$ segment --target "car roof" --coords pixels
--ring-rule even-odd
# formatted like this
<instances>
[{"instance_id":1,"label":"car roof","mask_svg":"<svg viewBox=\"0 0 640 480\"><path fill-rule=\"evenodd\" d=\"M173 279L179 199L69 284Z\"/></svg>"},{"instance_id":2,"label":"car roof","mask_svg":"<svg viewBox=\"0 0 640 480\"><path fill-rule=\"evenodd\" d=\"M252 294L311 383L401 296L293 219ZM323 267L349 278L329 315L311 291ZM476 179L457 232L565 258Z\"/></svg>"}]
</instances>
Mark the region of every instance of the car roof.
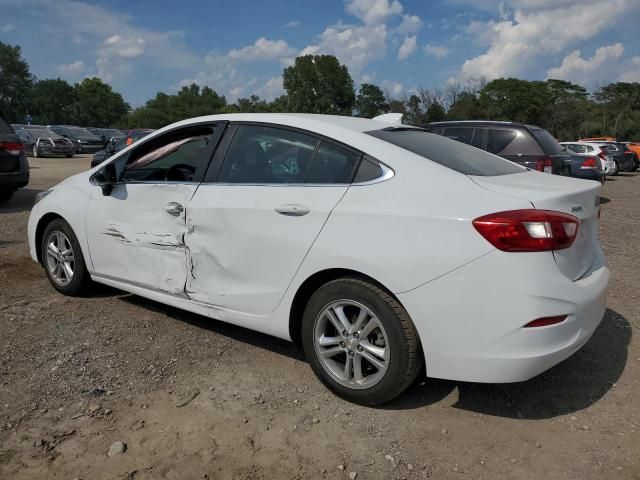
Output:
<instances>
[{"instance_id":1,"label":"car roof","mask_svg":"<svg viewBox=\"0 0 640 480\"><path fill-rule=\"evenodd\" d=\"M502 126L507 125L517 127L529 127L540 128L540 127L529 125L519 122L505 121L491 120L455 120L453 121L448 121L432 122L427 124L427 126L442 126L462 124L465 125L489 125Z\"/></svg>"}]
</instances>

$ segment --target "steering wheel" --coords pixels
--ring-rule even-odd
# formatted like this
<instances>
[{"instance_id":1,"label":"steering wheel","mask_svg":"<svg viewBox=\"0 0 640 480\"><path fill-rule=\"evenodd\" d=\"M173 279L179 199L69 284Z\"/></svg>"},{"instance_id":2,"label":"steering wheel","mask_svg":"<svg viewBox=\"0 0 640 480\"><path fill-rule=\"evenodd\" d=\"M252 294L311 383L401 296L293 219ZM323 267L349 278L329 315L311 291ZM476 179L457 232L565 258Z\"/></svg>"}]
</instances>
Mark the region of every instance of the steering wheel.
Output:
<instances>
[{"instance_id":1,"label":"steering wheel","mask_svg":"<svg viewBox=\"0 0 640 480\"><path fill-rule=\"evenodd\" d=\"M195 174L196 168L191 165L185 164L175 164L168 168L165 173L165 181L184 181L191 180L194 174Z\"/></svg>"}]
</instances>

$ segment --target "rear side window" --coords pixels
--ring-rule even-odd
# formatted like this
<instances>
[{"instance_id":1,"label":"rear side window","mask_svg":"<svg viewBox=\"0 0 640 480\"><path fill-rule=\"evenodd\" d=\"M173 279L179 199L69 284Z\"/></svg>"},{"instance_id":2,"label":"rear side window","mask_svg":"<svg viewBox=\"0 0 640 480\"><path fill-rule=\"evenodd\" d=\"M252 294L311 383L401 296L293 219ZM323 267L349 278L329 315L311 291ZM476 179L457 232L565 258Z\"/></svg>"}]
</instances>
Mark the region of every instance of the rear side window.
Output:
<instances>
[{"instance_id":1,"label":"rear side window","mask_svg":"<svg viewBox=\"0 0 640 480\"><path fill-rule=\"evenodd\" d=\"M527 127L547 155L555 155L563 153L559 144L551 134L545 130L537 127Z\"/></svg>"},{"instance_id":2,"label":"rear side window","mask_svg":"<svg viewBox=\"0 0 640 480\"><path fill-rule=\"evenodd\" d=\"M14 132L13 128L8 124L2 116L0 116L0 134L13 134Z\"/></svg>"},{"instance_id":3,"label":"rear side window","mask_svg":"<svg viewBox=\"0 0 640 480\"><path fill-rule=\"evenodd\" d=\"M471 145L472 144L474 129L467 127L451 127L445 129L444 134L445 137L462 142L463 143Z\"/></svg>"},{"instance_id":4,"label":"rear side window","mask_svg":"<svg viewBox=\"0 0 640 480\"><path fill-rule=\"evenodd\" d=\"M395 130L390 129L366 132L368 134L414 153L465 175L488 176L494 176L518 173L525 171L525 169L513 163L484 151L424 130L412 129Z\"/></svg>"},{"instance_id":5,"label":"rear side window","mask_svg":"<svg viewBox=\"0 0 640 480\"><path fill-rule=\"evenodd\" d=\"M310 170L306 178L305 183L320 184L339 184L350 183L354 171L360 159L360 154L331 143L323 141L320 145Z\"/></svg>"},{"instance_id":6,"label":"rear side window","mask_svg":"<svg viewBox=\"0 0 640 480\"><path fill-rule=\"evenodd\" d=\"M494 129L490 128L488 134L487 151L494 154L498 154L501 152L516 138L517 134L515 131L511 130Z\"/></svg>"},{"instance_id":7,"label":"rear side window","mask_svg":"<svg viewBox=\"0 0 640 480\"><path fill-rule=\"evenodd\" d=\"M354 183L358 183L369 182L375 180L379 178L383 175L383 171L379 163L373 161L366 158L363 158L359 166L353 181Z\"/></svg>"}]
</instances>

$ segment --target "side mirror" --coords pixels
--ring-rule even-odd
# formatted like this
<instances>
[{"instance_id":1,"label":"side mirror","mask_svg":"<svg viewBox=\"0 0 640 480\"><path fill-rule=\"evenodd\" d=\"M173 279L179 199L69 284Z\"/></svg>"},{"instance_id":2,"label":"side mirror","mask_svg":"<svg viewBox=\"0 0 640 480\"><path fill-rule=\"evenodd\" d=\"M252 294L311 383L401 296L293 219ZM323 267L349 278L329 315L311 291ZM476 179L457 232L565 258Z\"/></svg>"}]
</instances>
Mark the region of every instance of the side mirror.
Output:
<instances>
[{"instance_id":1,"label":"side mirror","mask_svg":"<svg viewBox=\"0 0 640 480\"><path fill-rule=\"evenodd\" d=\"M101 187L104 196L109 196L113 189L114 185L116 185L118 180L117 177L117 171L115 166L112 162L106 165L95 174L93 178L95 184Z\"/></svg>"}]
</instances>

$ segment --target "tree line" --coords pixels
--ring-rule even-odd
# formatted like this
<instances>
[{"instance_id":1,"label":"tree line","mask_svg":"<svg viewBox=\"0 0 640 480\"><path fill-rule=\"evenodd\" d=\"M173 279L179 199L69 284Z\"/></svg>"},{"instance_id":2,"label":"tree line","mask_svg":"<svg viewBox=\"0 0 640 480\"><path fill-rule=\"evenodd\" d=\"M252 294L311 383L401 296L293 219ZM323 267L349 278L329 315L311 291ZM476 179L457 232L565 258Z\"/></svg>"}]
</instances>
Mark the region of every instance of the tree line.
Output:
<instances>
[{"instance_id":1,"label":"tree line","mask_svg":"<svg viewBox=\"0 0 640 480\"><path fill-rule=\"evenodd\" d=\"M32 75L19 47L0 43L0 110L11 122L23 123L27 114L38 124L73 124L85 126L131 128L157 128L182 119L201 115L242 112L293 112L355 115L368 118L387 112L403 113L405 123L419 125L434 121L483 119L516 121L540 126L548 130L559 140L572 140L580 137L609 135L623 139L640 140L640 83L614 82L589 92L583 86L563 80L532 81L513 78L501 78L487 82L483 78L449 82L441 88L418 88L416 92L396 99L373 83L364 83L356 88L347 68L331 55L309 55L296 58L294 64L283 69L284 94L270 102L255 95L230 102L209 87L193 84L183 87L175 94L158 93L142 106L132 109L118 92L98 78L87 78L73 85L61 79L38 79Z\"/></svg>"}]
</instances>

